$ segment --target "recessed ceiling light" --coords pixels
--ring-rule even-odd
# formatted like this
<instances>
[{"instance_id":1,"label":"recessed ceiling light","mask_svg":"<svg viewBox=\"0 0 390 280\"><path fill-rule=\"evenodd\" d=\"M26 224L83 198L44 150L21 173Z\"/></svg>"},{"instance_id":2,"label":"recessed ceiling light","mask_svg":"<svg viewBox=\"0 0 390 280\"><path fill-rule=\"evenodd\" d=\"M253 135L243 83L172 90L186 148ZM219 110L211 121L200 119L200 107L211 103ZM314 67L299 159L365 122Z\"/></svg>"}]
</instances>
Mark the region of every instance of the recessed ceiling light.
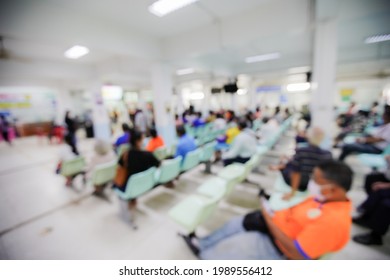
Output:
<instances>
[{"instance_id":1,"label":"recessed ceiling light","mask_svg":"<svg viewBox=\"0 0 390 280\"><path fill-rule=\"evenodd\" d=\"M65 51L64 56L71 59L77 59L89 53L89 49L83 46L76 45Z\"/></svg>"},{"instance_id":2,"label":"recessed ceiling light","mask_svg":"<svg viewBox=\"0 0 390 280\"><path fill-rule=\"evenodd\" d=\"M180 76L180 75L184 75L191 74L195 72L193 68L187 68L183 69L180 69L176 71L176 74Z\"/></svg>"},{"instance_id":3,"label":"recessed ceiling light","mask_svg":"<svg viewBox=\"0 0 390 280\"><path fill-rule=\"evenodd\" d=\"M199 0L159 0L155 2L148 8L149 11L157 16L161 17L174 11L178 9L182 8L195 2Z\"/></svg>"},{"instance_id":4,"label":"recessed ceiling light","mask_svg":"<svg viewBox=\"0 0 390 280\"><path fill-rule=\"evenodd\" d=\"M288 92L307 91L310 87L310 83L295 83L293 84L288 84L286 88Z\"/></svg>"},{"instance_id":5,"label":"recessed ceiling light","mask_svg":"<svg viewBox=\"0 0 390 280\"><path fill-rule=\"evenodd\" d=\"M205 95L203 92L192 92L191 94L190 92L189 98L192 100L199 100L204 99Z\"/></svg>"},{"instance_id":6,"label":"recessed ceiling light","mask_svg":"<svg viewBox=\"0 0 390 280\"><path fill-rule=\"evenodd\" d=\"M237 94L240 95L245 95L247 93L247 89L238 89Z\"/></svg>"},{"instance_id":7,"label":"recessed ceiling light","mask_svg":"<svg viewBox=\"0 0 390 280\"><path fill-rule=\"evenodd\" d=\"M374 43L382 42L385 41L389 41L390 39L390 34L381 34L383 35L378 35L367 37L364 42L367 44Z\"/></svg>"},{"instance_id":8,"label":"recessed ceiling light","mask_svg":"<svg viewBox=\"0 0 390 280\"><path fill-rule=\"evenodd\" d=\"M264 54L255 56L247 57L245 60L246 63L252 63L264 61L270 60L279 59L281 55L279 54L281 53L267 53L269 54Z\"/></svg>"}]
</instances>

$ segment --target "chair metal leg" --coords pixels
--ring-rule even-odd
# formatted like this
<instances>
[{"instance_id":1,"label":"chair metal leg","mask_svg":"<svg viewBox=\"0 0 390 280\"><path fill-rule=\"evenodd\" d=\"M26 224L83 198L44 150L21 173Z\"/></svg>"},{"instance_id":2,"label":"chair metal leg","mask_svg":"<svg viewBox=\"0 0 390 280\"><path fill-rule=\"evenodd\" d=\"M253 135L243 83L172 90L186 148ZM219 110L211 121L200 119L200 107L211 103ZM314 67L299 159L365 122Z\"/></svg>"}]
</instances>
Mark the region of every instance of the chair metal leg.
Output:
<instances>
[{"instance_id":1,"label":"chair metal leg","mask_svg":"<svg viewBox=\"0 0 390 280\"><path fill-rule=\"evenodd\" d=\"M211 161L207 161L206 163L205 161L205 168L204 173L209 174L213 173L211 171Z\"/></svg>"}]
</instances>

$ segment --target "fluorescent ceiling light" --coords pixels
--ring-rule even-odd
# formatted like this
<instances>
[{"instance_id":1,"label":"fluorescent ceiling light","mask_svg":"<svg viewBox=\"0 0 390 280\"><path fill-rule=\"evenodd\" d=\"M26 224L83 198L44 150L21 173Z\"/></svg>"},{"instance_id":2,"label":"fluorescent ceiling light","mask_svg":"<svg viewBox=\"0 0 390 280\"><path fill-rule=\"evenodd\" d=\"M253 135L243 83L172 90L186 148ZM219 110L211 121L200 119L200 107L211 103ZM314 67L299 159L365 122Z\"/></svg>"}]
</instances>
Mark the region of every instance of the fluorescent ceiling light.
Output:
<instances>
[{"instance_id":1,"label":"fluorescent ceiling light","mask_svg":"<svg viewBox=\"0 0 390 280\"><path fill-rule=\"evenodd\" d=\"M310 83L295 83L293 84L288 84L286 88L288 92L307 91L310 87Z\"/></svg>"},{"instance_id":2,"label":"fluorescent ceiling light","mask_svg":"<svg viewBox=\"0 0 390 280\"><path fill-rule=\"evenodd\" d=\"M192 92L191 94L190 92L189 98L192 100L199 100L204 99L205 96L203 92Z\"/></svg>"},{"instance_id":3,"label":"fluorescent ceiling light","mask_svg":"<svg viewBox=\"0 0 390 280\"><path fill-rule=\"evenodd\" d=\"M374 43L382 42L385 41L389 41L390 39L390 34L381 34L383 35L378 35L367 37L364 42L367 44Z\"/></svg>"},{"instance_id":4,"label":"fluorescent ceiling light","mask_svg":"<svg viewBox=\"0 0 390 280\"><path fill-rule=\"evenodd\" d=\"M190 68L184 68L186 69L181 69L176 71L176 74L179 75L185 75L189 74L194 73L194 69Z\"/></svg>"},{"instance_id":5,"label":"fluorescent ceiling light","mask_svg":"<svg viewBox=\"0 0 390 280\"><path fill-rule=\"evenodd\" d=\"M64 56L71 59L77 59L89 53L89 49L83 46L76 45L65 51Z\"/></svg>"},{"instance_id":6,"label":"fluorescent ceiling light","mask_svg":"<svg viewBox=\"0 0 390 280\"><path fill-rule=\"evenodd\" d=\"M247 92L247 90L245 89L238 89L237 94L240 95L245 95Z\"/></svg>"},{"instance_id":7,"label":"fluorescent ceiling light","mask_svg":"<svg viewBox=\"0 0 390 280\"><path fill-rule=\"evenodd\" d=\"M106 85L102 86L102 95L104 99L109 100L121 100L123 95L123 91L122 87L113 85Z\"/></svg>"},{"instance_id":8,"label":"fluorescent ceiling light","mask_svg":"<svg viewBox=\"0 0 390 280\"><path fill-rule=\"evenodd\" d=\"M149 11L157 16L161 17L174 11L178 9L182 8L195 2L199 0L159 0L155 2L148 8Z\"/></svg>"},{"instance_id":9,"label":"fluorescent ceiling light","mask_svg":"<svg viewBox=\"0 0 390 280\"><path fill-rule=\"evenodd\" d=\"M245 60L246 63L252 63L264 61L277 59L280 58L280 53L267 53L269 54L264 54L255 56L247 57Z\"/></svg>"}]
</instances>

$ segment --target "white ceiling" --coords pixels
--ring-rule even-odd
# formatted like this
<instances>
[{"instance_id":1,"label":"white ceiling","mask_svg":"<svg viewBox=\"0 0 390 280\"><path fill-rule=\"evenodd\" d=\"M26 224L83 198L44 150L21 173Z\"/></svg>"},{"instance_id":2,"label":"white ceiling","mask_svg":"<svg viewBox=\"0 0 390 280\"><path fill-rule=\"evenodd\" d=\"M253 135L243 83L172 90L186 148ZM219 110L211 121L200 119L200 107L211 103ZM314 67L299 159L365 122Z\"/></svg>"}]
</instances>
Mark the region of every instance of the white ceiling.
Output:
<instances>
[{"instance_id":1,"label":"white ceiling","mask_svg":"<svg viewBox=\"0 0 390 280\"><path fill-rule=\"evenodd\" d=\"M390 70L390 42L367 45L362 42L367 36L390 32L390 1L383 0L202 0L161 18L149 13L146 8L155 0L23 0L13 0L0 3L0 35L4 36L5 47L11 55L11 59L0 61L0 84L7 85L11 83L46 83L65 85L69 87L81 87L98 82L113 82L133 89L150 87L150 69L154 62L161 61L171 64L173 72L178 68L194 67L198 73L185 77L177 78L176 81L207 77L227 77L245 73L260 77L266 74L285 75L290 67L311 66L313 53L313 35L315 31L315 10L318 18L333 16L338 18L338 56L339 72L340 76L357 75L372 75ZM63 52L74 44L86 45L91 53L75 62L64 58ZM278 60L252 64L244 64L245 57L270 52L280 52L282 57Z\"/></svg>"}]
</instances>

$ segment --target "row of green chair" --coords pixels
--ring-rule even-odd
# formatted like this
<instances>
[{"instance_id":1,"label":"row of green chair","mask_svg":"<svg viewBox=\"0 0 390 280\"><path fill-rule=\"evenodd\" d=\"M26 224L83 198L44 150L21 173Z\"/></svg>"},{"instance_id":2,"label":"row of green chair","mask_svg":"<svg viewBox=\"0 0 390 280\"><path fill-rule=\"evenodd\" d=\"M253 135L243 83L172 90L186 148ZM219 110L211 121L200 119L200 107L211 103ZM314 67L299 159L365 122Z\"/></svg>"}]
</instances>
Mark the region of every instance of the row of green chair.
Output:
<instances>
[{"instance_id":1,"label":"row of green chair","mask_svg":"<svg viewBox=\"0 0 390 280\"><path fill-rule=\"evenodd\" d=\"M173 159L169 159L163 160L159 168L151 168L143 172L132 175L128 181L124 192L118 189L115 190L119 198L123 201L134 199L144 194L159 185L165 184L174 180L181 174L192 169L202 163L209 162L213 154L215 143L210 143L202 147L197 149L186 154L184 161L180 156ZM129 213L128 209L122 205L121 207L121 211L126 220L134 226L134 218L129 218L135 214L133 213Z\"/></svg>"},{"instance_id":2,"label":"row of green chair","mask_svg":"<svg viewBox=\"0 0 390 280\"><path fill-rule=\"evenodd\" d=\"M208 219L209 219L218 206L219 201L232 192L235 186L246 179L251 171L258 165L262 157L269 149L269 147L263 147L244 164L236 163L226 166L214 177L206 181L197 189L196 194L190 196L173 207L169 212L170 219L172 219L189 233L194 233L197 227ZM291 119L289 119L284 126L282 126L278 135L281 136L291 123Z\"/></svg>"}]
</instances>

